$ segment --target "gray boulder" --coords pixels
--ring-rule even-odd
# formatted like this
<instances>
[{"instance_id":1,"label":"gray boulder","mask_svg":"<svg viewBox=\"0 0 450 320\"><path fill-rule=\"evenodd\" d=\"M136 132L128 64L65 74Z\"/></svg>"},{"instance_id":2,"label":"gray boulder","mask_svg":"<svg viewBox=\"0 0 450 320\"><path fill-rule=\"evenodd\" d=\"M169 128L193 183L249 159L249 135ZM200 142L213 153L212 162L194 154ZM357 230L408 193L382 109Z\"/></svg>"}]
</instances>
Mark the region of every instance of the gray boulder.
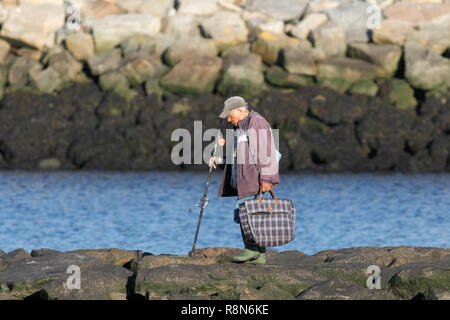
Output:
<instances>
[{"instance_id":1,"label":"gray boulder","mask_svg":"<svg viewBox=\"0 0 450 320\"><path fill-rule=\"evenodd\" d=\"M201 27L204 33L207 37L211 37L216 47L220 50L224 48L236 45L247 41L248 31L244 22L239 13L226 11L217 11L215 14L201 21Z\"/></svg>"},{"instance_id":2,"label":"gray boulder","mask_svg":"<svg viewBox=\"0 0 450 320\"><path fill-rule=\"evenodd\" d=\"M293 21L299 19L304 12L307 6L308 1L299 0L247 0L245 3L244 8L249 11L260 12L264 14L277 20L286 21Z\"/></svg>"},{"instance_id":3,"label":"gray boulder","mask_svg":"<svg viewBox=\"0 0 450 320\"><path fill-rule=\"evenodd\" d=\"M307 75L313 76L317 74L317 67L314 58L307 52L298 47L287 47L282 49L280 53L280 60L281 64L289 73Z\"/></svg>"},{"instance_id":4,"label":"gray boulder","mask_svg":"<svg viewBox=\"0 0 450 320\"><path fill-rule=\"evenodd\" d=\"M185 56L195 54L195 55L208 56L212 57L217 56L217 50L214 43L211 39L205 39L198 36L194 37L184 37L173 43L164 54L164 60L168 65L172 67L182 60Z\"/></svg>"},{"instance_id":5,"label":"gray boulder","mask_svg":"<svg viewBox=\"0 0 450 320\"><path fill-rule=\"evenodd\" d=\"M247 53L249 54L228 54L223 62L223 68L222 75L217 88L218 92L225 96L228 95L237 95L250 96L258 93L263 89L264 77L262 71L262 59L259 55Z\"/></svg>"},{"instance_id":6,"label":"gray boulder","mask_svg":"<svg viewBox=\"0 0 450 320\"><path fill-rule=\"evenodd\" d=\"M60 84L62 80L59 73L51 66L48 66L45 70L34 72L30 75L32 86L36 87L40 91L44 93L52 93Z\"/></svg>"},{"instance_id":7,"label":"gray boulder","mask_svg":"<svg viewBox=\"0 0 450 320\"><path fill-rule=\"evenodd\" d=\"M23 86L27 85L30 79L29 74L34 70L41 70L42 66L36 61L32 59L24 57L18 57L14 62L9 70L8 79L9 84L13 86Z\"/></svg>"},{"instance_id":8,"label":"gray boulder","mask_svg":"<svg viewBox=\"0 0 450 320\"><path fill-rule=\"evenodd\" d=\"M50 48L55 45L55 34L56 30L61 29L64 25L65 14L63 5L58 5L46 3L42 4L23 4L17 7L17 10L13 10L9 11L6 20L3 24L0 34L4 39L8 39L42 50L47 47Z\"/></svg>"},{"instance_id":9,"label":"gray boulder","mask_svg":"<svg viewBox=\"0 0 450 320\"><path fill-rule=\"evenodd\" d=\"M161 79L160 83L162 87L174 93L181 94L198 94L212 91L219 76L222 65L222 61L219 57L204 56L190 55L181 60L177 65Z\"/></svg>"},{"instance_id":10,"label":"gray boulder","mask_svg":"<svg viewBox=\"0 0 450 320\"><path fill-rule=\"evenodd\" d=\"M159 32L161 27L161 19L150 14L131 14L113 15L90 20L90 27L91 27L94 40L96 53L99 53L110 50L113 48L123 40L135 34L144 34L149 36L153 36Z\"/></svg>"},{"instance_id":11,"label":"gray boulder","mask_svg":"<svg viewBox=\"0 0 450 320\"><path fill-rule=\"evenodd\" d=\"M419 89L430 90L441 86L446 87L450 87L450 60L439 55L431 49L424 46L417 42L407 42L404 47L405 55L405 77L411 85Z\"/></svg>"},{"instance_id":12,"label":"gray boulder","mask_svg":"<svg viewBox=\"0 0 450 320\"><path fill-rule=\"evenodd\" d=\"M95 55L94 47L94 43L92 35L82 32L75 32L68 35L65 39L65 44L67 48L70 52L77 60L84 61L89 59Z\"/></svg>"},{"instance_id":13,"label":"gray boulder","mask_svg":"<svg viewBox=\"0 0 450 320\"><path fill-rule=\"evenodd\" d=\"M346 44L347 42L345 29L340 26L336 24L331 22L327 22L322 26L314 30L310 33L310 37L314 47L322 50L325 56L330 57L345 56L346 50Z\"/></svg>"},{"instance_id":14,"label":"gray boulder","mask_svg":"<svg viewBox=\"0 0 450 320\"><path fill-rule=\"evenodd\" d=\"M344 57L339 57L337 58L329 58L323 61L318 62L318 69L317 78L320 79L328 78L329 79L342 79L346 80L351 83L353 83L359 80L374 80L377 76L377 67L374 65L361 60L348 58Z\"/></svg>"},{"instance_id":15,"label":"gray boulder","mask_svg":"<svg viewBox=\"0 0 450 320\"><path fill-rule=\"evenodd\" d=\"M49 60L49 66L53 68L57 72L62 81L66 81L75 79L76 75L82 70L82 64L75 59L68 51L64 50L62 52L51 56Z\"/></svg>"},{"instance_id":16,"label":"gray boulder","mask_svg":"<svg viewBox=\"0 0 450 320\"><path fill-rule=\"evenodd\" d=\"M397 70L402 53L402 49L398 46L392 45L378 45L366 43L359 42L355 42L348 45L348 57L364 60L380 67L380 76L384 77L389 78L393 76Z\"/></svg>"},{"instance_id":17,"label":"gray boulder","mask_svg":"<svg viewBox=\"0 0 450 320\"><path fill-rule=\"evenodd\" d=\"M347 42L352 42L357 41L366 42L368 41L367 22L368 18L367 9L371 4L364 2L350 2L352 3L343 4L336 8L326 11L328 18L337 25L341 27L345 30L345 37Z\"/></svg>"},{"instance_id":18,"label":"gray boulder","mask_svg":"<svg viewBox=\"0 0 450 320\"><path fill-rule=\"evenodd\" d=\"M309 76L300 75L292 74L287 72L279 66L272 66L266 73L266 79L271 85L279 87L297 89L304 86L312 85L314 82L313 78Z\"/></svg>"},{"instance_id":19,"label":"gray boulder","mask_svg":"<svg viewBox=\"0 0 450 320\"><path fill-rule=\"evenodd\" d=\"M122 58L121 51L118 47L109 51L104 52L95 56L91 58L87 61L92 74L95 75L99 75L104 73L107 71L112 70L118 67Z\"/></svg>"}]
</instances>

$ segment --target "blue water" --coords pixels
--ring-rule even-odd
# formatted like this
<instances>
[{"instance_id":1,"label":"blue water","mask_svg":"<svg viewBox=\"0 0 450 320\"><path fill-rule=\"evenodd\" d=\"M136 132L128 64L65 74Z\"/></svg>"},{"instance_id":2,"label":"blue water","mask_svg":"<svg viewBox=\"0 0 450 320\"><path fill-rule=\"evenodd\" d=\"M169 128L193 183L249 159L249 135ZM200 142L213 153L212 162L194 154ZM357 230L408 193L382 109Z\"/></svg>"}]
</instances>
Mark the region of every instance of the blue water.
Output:
<instances>
[{"instance_id":1,"label":"blue water","mask_svg":"<svg viewBox=\"0 0 450 320\"><path fill-rule=\"evenodd\" d=\"M49 248L65 251L83 248L108 248L137 249L154 253L187 254L192 246L199 210L189 213L188 209L196 204L203 194L207 174L150 172L145 173L93 172L38 172L6 171L0 173L0 249L7 252L19 248L24 248L29 251L39 248ZM281 175L281 186L275 189L279 197L293 199L297 209L296 234L294 241L281 247L270 248L278 251L299 250L310 255L322 250L361 246L419 246L450 247L450 174L387 175L365 174L326 175L308 174L304 175ZM201 225L197 248L222 246L242 248L242 242L238 225L233 222L233 205L236 197L219 199L216 195L221 172L215 171L211 183L208 204Z\"/></svg>"}]
</instances>

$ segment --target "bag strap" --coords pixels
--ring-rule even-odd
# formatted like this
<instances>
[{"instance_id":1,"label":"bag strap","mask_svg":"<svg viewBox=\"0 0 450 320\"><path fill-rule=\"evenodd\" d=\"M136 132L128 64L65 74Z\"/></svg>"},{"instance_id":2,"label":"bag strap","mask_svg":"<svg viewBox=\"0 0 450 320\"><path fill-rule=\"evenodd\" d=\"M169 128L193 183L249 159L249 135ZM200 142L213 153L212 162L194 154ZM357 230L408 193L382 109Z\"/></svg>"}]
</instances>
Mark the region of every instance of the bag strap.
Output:
<instances>
[{"instance_id":1,"label":"bag strap","mask_svg":"<svg viewBox=\"0 0 450 320\"><path fill-rule=\"evenodd\" d=\"M271 190L270 188L269 192L271 193L273 199L275 199L275 204L277 207L279 203L275 193L272 188ZM259 193L259 197L258 202L261 207L262 205L262 193L260 189Z\"/></svg>"}]
</instances>

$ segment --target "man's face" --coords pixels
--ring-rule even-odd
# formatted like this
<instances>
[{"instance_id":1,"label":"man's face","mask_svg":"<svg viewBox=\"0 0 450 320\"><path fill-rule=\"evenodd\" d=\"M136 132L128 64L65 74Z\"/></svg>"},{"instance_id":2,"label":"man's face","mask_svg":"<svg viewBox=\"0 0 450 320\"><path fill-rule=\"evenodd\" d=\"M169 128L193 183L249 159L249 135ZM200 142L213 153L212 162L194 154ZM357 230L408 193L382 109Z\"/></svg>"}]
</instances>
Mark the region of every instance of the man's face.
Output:
<instances>
[{"instance_id":1,"label":"man's face","mask_svg":"<svg viewBox=\"0 0 450 320\"><path fill-rule=\"evenodd\" d=\"M237 126L239 121L242 119L242 111L238 109L234 109L232 110L231 110L228 116L227 120L233 124L235 126Z\"/></svg>"}]
</instances>

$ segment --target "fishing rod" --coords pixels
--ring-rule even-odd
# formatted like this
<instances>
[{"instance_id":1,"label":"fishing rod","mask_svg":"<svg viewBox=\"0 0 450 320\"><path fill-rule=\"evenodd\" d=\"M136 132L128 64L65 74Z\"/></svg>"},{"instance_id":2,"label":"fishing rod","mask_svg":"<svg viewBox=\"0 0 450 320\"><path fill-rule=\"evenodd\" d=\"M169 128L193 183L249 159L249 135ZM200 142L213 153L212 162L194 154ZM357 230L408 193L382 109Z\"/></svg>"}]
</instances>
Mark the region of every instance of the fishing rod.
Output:
<instances>
[{"instance_id":1,"label":"fishing rod","mask_svg":"<svg viewBox=\"0 0 450 320\"><path fill-rule=\"evenodd\" d=\"M212 174L213 166L212 164L209 164L209 171L207 180L203 196L195 207L200 207L200 212L197 225L196 230L195 236L192 248L188 255L193 256L195 250L199 232L201 222L203 214L205 208L208 204L208 200L207 195L209 187ZM218 141L221 135L221 130L223 119L221 118L219 122L219 127L212 156L215 156L216 154L217 149ZM193 208L188 211L192 212Z\"/></svg>"}]
</instances>

